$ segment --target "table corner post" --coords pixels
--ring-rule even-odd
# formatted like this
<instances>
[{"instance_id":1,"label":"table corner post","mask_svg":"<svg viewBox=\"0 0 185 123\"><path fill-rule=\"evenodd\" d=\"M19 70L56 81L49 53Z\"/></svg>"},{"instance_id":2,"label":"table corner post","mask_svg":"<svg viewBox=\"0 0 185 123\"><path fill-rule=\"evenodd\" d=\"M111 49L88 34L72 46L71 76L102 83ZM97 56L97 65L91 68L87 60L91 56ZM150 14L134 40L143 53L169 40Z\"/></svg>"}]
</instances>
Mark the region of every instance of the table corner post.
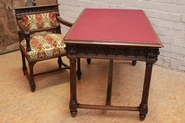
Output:
<instances>
[{"instance_id":1,"label":"table corner post","mask_svg":"<svg viewBox=\"0 0 185 123\"><path fill-rule=\"evenodd\" d=\"M77 107L78 103L77 105L76 92L76 59L70 59L70 101L69 106L70 112L72 117L75 117L77 113L77 109L78 105Z\"/></svg>"}]
</instances>

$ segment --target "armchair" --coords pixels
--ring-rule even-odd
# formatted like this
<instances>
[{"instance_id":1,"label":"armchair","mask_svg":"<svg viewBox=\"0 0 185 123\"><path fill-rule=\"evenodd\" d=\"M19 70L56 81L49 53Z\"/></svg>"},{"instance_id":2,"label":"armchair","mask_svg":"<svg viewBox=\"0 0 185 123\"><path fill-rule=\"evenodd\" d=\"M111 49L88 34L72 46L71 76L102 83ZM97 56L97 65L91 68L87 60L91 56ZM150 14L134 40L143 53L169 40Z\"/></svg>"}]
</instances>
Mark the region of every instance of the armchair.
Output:
<instances>
[{"instance_id":1,"label":"armchair","mask_svg":"<svg viewBox=\"0 0 185 123\"><path fill-rule=\"evenodd\" d=\"M48 73L56 70L53 70L35 74L33 68L35 64L36 63L40 61L46 60L54 58L58 58L58 64L59 68L57 70L62 70L71 68L66 64L64 63L63 62L61 57L66 56L65 45L62 41L63 40L63 36L61 35L60 24L70 27L72 26L72 23L62 19L59 14L58 4L51 4L49 5L23 7L15 8L14 7L17 24L20 30L18 32L20 44L19 44L21 55L22 53L22 68L24 75L26 75L27 79L28 79L30 84L31 90L33 93L35 91L36 85L34 79L35 76L38 75L45 73ZM29 67L29 70L27 70L26 60Z\"/></svg>"}]
</instances>

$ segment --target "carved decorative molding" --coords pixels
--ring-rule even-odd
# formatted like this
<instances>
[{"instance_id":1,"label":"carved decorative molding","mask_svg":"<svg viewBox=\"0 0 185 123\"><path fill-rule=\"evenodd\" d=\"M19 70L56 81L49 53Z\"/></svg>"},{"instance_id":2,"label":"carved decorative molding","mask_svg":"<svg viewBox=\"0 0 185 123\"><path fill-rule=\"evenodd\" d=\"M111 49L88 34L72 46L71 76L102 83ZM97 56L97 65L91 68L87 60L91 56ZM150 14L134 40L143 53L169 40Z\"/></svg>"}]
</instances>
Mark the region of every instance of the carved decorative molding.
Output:
<instances>
[{"instance_id":1,"label":"carved decorative molding","mask_svg":"<svg viewBox=\"0 0 185 123\"><path fill-rule=\"evenodd\" d=\"M141 47L137 47L129 46L131 47L121 46L102 46L104 45L100 46L92 45L91 46L87 45L70 45L68 44L66 48L67 52L69 57L74 55L78 56L83 54L83 56L86 55L88 57L89 54L92 58L92 56L96 56L103 55L113 57L121 56L126 57L133 57L134 60L134 57L141 57L141 59L148 59L157 60L157 56L159 55L159 49L157 48Z\"/></svg>"}]
</instances>

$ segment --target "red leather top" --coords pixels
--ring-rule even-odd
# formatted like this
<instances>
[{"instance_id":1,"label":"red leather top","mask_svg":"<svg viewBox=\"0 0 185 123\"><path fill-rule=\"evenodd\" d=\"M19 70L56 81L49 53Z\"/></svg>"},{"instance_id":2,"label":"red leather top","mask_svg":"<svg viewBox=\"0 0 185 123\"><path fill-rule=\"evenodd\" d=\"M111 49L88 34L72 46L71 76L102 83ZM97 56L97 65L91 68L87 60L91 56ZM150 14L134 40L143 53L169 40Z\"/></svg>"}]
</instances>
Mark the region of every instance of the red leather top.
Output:
<instances>
[{"instance_id":1,"label":"red leather top","mask_svg":"<svg viewBox=\"0 0 185 123\"><path fill-rule=\"evenodd\" d=\"M154 31L144 13L142 10L136 10L116 9L85 9L82 13L69 32L65 39L70 40L90 41L94 41L119 42L127 42L146 43L159 43L157 36L156 36Z\"/></svg>"}]
</instances>

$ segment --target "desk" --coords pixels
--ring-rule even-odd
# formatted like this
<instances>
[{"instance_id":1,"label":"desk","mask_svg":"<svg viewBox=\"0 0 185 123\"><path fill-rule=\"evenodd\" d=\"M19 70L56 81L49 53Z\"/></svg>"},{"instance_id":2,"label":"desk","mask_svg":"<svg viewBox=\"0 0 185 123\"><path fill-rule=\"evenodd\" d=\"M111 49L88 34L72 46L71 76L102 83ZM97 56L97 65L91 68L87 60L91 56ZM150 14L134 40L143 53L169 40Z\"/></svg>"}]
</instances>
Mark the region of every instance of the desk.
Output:
<instances>
[{"instance_id":1,"label":"desk","mask_svg":"<svg viewBox=\"0 0 185 123\"><path fill-rule=\"evenodd\" d=\"M70 103L69 105L71 114L74 118L77 113L77 108L97 109L108 110L118 110L139 111L140 120L144 120L148 111L148 105L147 107L152 69L153 63L155 63L159 54L159 48L164 47L152 27L145 14L142 10L111 9L92 9L88 8L83 11L65 37L64 40L66 44L67 57L70 59ZM107 91L107 96L106 105L91 105L78 103L76 95L76 60L81 58L100 59L110 59L109 76ZM122 106L115 106L111 105L111 99L112 77L112 68L113 60L121 60L142 61L146 61L146 67L144 81L142 96L141 102L139 106L132 107ZM77 74L79 80L82 72L78 66ZM135 64L135 62L132 63Z\"/></svg>"}]
</instances>

